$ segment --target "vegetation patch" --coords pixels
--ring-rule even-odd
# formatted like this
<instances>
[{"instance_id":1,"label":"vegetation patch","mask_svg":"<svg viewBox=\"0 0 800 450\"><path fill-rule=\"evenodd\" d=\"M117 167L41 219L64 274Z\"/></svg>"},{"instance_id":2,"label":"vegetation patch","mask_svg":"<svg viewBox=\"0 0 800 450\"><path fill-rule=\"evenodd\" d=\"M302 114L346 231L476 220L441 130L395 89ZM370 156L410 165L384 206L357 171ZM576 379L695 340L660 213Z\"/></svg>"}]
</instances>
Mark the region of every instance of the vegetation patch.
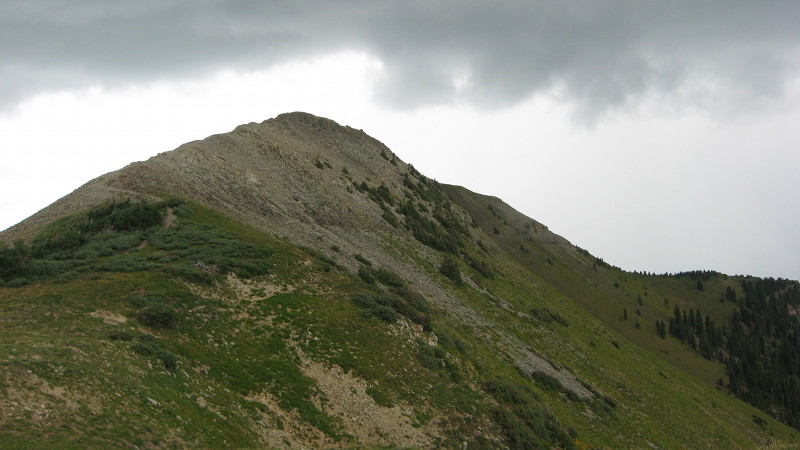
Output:
<instances>
[{"instance_id":1,"label":"vegetation patch","mask_svg":"<svg viewBox=\"0 0 800 450\"><path fill-rule=\"evenodd\" d=\"M193 222L188 219L181 219L168 228L161 226L168 202L136 202L127 200L101 205L83 213L63 218L53 223L34 238L30 246L19 240L10 248L4 245L0 246L0 279L11 279L10 284L20 286L45 277L70 273L66 278L73 278L83 272L99 271L112 272L132 272L158 270L197 283L212 283L231 271L245 278L269 273L272 249L240 240L230 233L210 225ZM182 206L176 200L171 200L170 205Z\"/></svg>"},{"instance_id":2,"label":"vegetation patch","mask_svg":"<svg viewBox=\"0 0 800 450\"><path fill-rule=\"evenodd\" d=\"M484 389L500 404L492 410L494 419L503 430L510 447L516 449L550 448L555 447L570 449L576 448L574 441L574 433L570 433L561 426L552 414L543 407L538 396L525 386L499 378L493 378L484 384Z\"/></svg>"},{"instance_id":3,"label":"vegetation patch","mask_svg":"<svg viewBox=\"0 0 800 450\"><path fill-rule=\"evenodd\" d=\"M439 272L447 278L454 282L455 284L459 285L463 283L460 270L458 263L455 259L451 257L446 257L443 261L439 268Z\"/></svg>"}]
</instances>

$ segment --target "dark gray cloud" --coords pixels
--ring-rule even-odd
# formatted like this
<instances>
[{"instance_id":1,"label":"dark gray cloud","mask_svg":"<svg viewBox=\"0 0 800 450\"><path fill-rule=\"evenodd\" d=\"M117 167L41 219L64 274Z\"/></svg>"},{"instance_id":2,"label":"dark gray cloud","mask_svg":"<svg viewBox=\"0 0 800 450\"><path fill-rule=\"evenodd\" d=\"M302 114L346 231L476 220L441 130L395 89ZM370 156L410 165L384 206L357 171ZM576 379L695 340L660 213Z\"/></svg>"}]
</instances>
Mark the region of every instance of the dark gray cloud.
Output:
<instances>
[{"instance_id":1,"label":"dark gray cloud","mask_svg":"<svg viewBox=\"0 0 800 450\"><path fill-rule=\"evenodd\" d=\"M555 90L575 104L578 115L592 119L602 112L634 104L645 94L678 95L709 108L750 108L781 99L787 82L797 76L800 53L800 2L794 0L754 2L749 0L703 1L580 0L576 1L370 1L142 0L4 0L0 6L0 103L6 108L37 92L99 84L110 85L203 74L227 67L262 68L299 56L305 57L343 49L364 50L383 61L387 75L376 93L381 100L400 109L460 99L491 108L512 104L536 93ZM460 77L470 82L457 89L454 81Z\"/></svg>"}]
</instances>

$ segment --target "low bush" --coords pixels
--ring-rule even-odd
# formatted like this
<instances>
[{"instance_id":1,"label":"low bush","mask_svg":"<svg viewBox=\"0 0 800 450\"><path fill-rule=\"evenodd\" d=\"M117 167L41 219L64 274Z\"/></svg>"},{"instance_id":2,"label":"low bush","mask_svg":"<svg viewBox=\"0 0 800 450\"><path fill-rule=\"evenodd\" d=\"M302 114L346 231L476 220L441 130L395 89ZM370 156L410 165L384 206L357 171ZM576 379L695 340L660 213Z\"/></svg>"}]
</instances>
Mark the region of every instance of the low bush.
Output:
<instances>
[{"instance_id":1,"label":"low bush","mask_svg":"<svg viewBox=\"0 0 800 450\"><path fill-rule=\"evenodd\" d=\"M66 283L77 278L78 274L78 272L74 271L69 271L56 275L54 279L52 280L56 283Z\"/></svg>"},{"instance_id":2,"label":"low bush","mask_svg":"<svg viewBox=\"0 0 800 450\"><path fill-rule=\"evenodd\" d=\"M372 274L371 270L367 267L361 266L358 270L358 275L360 279L369 285L375 285L376 281Z\"/></svg>"},{"instance_id":3,"label":"low bush","mask_svg":"<svg viewBox=\"0 0 800 450\"><path fill-rule=\"evenodd\" d=\"M353 256L355 260L365 265L366 266L372 266L372 263L360 254L354 254Z\"/></svg>"},{"instance_id":4,"label":"low bush","mask_svg":"<svg viewBox=\"0 0 800 450\"><path fill-rule=\"evenodd\" d=\"M159 360L163 363L164 368L174 373L177 369L178 363L178 359L176 355L171 352L167 351L168 350L161 349L157 356Z\"/></svg>"},{"instance_id":5,"label":"low bush","mask_svg":"<svg viewBox=\"0 0 800 450\"><path fill-rule=\"evenodd\" d=\"M524 404L532 398L538 400L538 396L526 386L508 381L500 378L494 378L484 383L484 389L498 401L505 404L518 405Z\"/></svg>"},{"instance_id":6,"label":"low bush","mask_svg":"<svg viewBox=\"0 0 800 450\"><path fill-rule=\"evenodd\" d=\"M194 211L188 206L184 204L183 204L173 208L173 212L176 216L181 217L185 217L191 215Z\"/></svg>"},{"instance_id":7,"label":"low bush","mask_svg":"<svg viewBox=\"0 0 800 450\"><path fill-rule=\"evenodd\" d=\"M442 346L448 348L454 348L459 353L463 355L467 355L467 350L465 345L463 341L457 337L450 336L449 334L438 332L437 335L438 339L438 343Z\"/></svg>"},{"instance_id":8,"label":"low bush","mask_svg":"<svg viewBox=\"0 0 800 450\"><path fill-rule=\"evenodd\" d=\"M130 347L133 351L144 356L151 356L155 352L155 348L152 343L142 342L136 342Z\"/></svg>"},{"instance_id":9,"label":"low bush","mask_svg":"<svg viewBox=\"0 0 800 450\"><path fill-rule=\"evenodd\" d=\"M543 322L547 323L551 323L553 320L551 316L547 310L543 308L535 308L531 310L531 314L537 319Z\"/></svg>"},{"instance_id":10,"label":"low bush","mask_svg":"<svg viewBox=\"0 0 800 450\"><path fill-rule=\"evenodd\" d=\"M371 309L378 305L374 298L371 294L365 293L357 293L352 296L350 300L353 304L361 308Z\"/></svg>"},{"instance_id":11,"label":"low bush","mask_svg":"<svg viewBox=\"0 0 800 450\"><path fill-rule=\"evenodd\" d=\"M171 275L174 277L182 278L187 281L194 283L205 284L213 284L215 279L214 276L197 268L197 267L186 264L174 264L166 266L162 269L167 275Z\"/></svg>"},{"instance_id":12,"label":"low bush","mask_svg":"<svg viewBox=\"0 0 800 450\"><path fill-rule=\"evenodd\" d=\"M378 318L384 321L389 323L393 323L397 321L397 315L394 309L389 306L382 305L378 305L371 310L373 316Z\"/></svg>"},{"instance_id":13,"label":"low bush","mask_svg":"<svg viewBox=\"0 0 800 450\"><path fill-rule=\"evenodd\" d=\"M140 321L144 324L153 328L171 328L175 325L177 318L176 311L171 305L159 303L146 306L138 315Z\"/></svg>"},{"instance_id":14,"label":"low bush","mask_svg":"<svg viewBox=\"0 0 800 450\"><path fill-rule=\"evenodd\" d=\"M463 282L457 261L451 257L446 257L443 261L439 269L440 273L455 283L461 285Z\"/></svg>"},{"instance_id":15,"label":"low bush","mask_svg":"<svg viewBox=\"0 0 800 450\"><path fill-rule=\"evenodd\" d=\"M494 279L494 274L489 266L485 261L472 256L466 253L463 254L469 266L475 270L485 278L490 279Z\"/></svg>"},{"instance_id":16,"label":"low bush","mask_svg":"<svg viewBox=\"0 0 800 450\"><path fill-rule=\"evenodd\" d=\"M155 294L150 294L143 296L135 296L128 299L128 302L139 308L138 319L145 325L154 328L160 328L165 329L174 327L177 321L177 313L174 306L170 302L170 301L162 296Z\"/></svg>"},{"instance_id":17,"label":"low bush","mask_svg":"<svg viewBox=\"0 0 800 450\"><path fill-rule=\"evenodd\" d=\"M536 384L546 391L559 392L565 390L561 381L554 377L542 371L537 370L531 373L532 378L535 380Z\"/></svg>"},{"instance_id":18,"label":"low bush","mask_svg":"<svg viewBox=\"0 0 800 450\"><path fill-rule=\"evenodd\" d=\"M532 315L539 320L546 323L551 323L554 321L565 327L569 326L568 321L564 317L557 313L552 311L547 308L534 308L530 311Z\"/></svg>"},{"instance_id":19,"label":"low bush","mask_svg":"<svg viewBox=\"0 0 800 450\"><path fill-rule=\"evenodd\" d=\"M389 210L388 209L383 212L382 217L383 219L393 227L398 227L399 225L398 219L397 219L396 215Z\"/></svg>"},{"instance_id":20,"label":"low bush","mask_svg":"<svg viewBox=\"0 0 800 450\"><path fill-rule=\"evenodd\" d=\"M109 337L113 340L130 341L135 340L130 349L137 353L144 356L151 356L160 361L165 369L174 372L178 368L178 357L173 353L161 347L158 339L151 335L142 333L136 334L128 332L122 331L112 333Z\"/></svg>"},{"instance_id":21,"label":"low bush","mask_svg":"<svg viewBox=\"0 0 800 450\"><path fill-rule=\"evenodd\" d=\"M561 448L568 449L575 449L573 440L575 436L567 432L556 420L554 416L541 405L538 397L526 386L497 378L484 383L484 389L498 401L499 405L493 412L493 417L495 421L503 430L510 448L519 449Z\"/></svg>"},{"instance_id":22,"label":"low bush","mask_svg":"<svg viewBox=\"0 0 800 450\"><path fill-rule=\"evenodd\" d=\"M96 208L87 212L88 223L85 226L85 231L98 231L110 227L116 230L141 230L161 224L163 211L166 205L162 204L145 202L133 202L129 200L119 202L113 202Z\"/></svg>"},{"instance_id":23,"label":"low bush","mask_svg":"<svg viewBox=\"0 0 800 450\"><path fill-rule=\"evenodd\" d=\"M61 274L70 270L79 265L79 263L74 261L35 260L30 260L27 272L32 276L45 276Z\"/></svg>"},{"instance_id":24,"label":"low bush","mask_svg":"<svg viewBox=\"0 0 800 450\"><path fill-rule=\"evenodd\" d=\"M96 270L110 272L131 272L149 270L158 267L138 255L132 254L123 254L108 258L108 259L99 263L95 266Z\"/></svg>"},{"instance_id":25,"label":"low bush","mask_svg":"<svg viewBox=\"0 0 800 450\"><path fill-rule=\"evenodd\" d=\"M15 278L11 280L7 282L6 281L5 287L14 288L25 286L31 283L31 280L27 278Z\"/></svg>"},{"instance_id":26,"label":"low bush","mask_svg":"<svg viewBox=\"0 0 800 450\"><path fill-rule=\"evenodd\" d=\"M125 330L120 330L109 333L109 339L113 340L126 341L132 341L136 336L135 334L129 331Z\"/></svg>"},{"instance_id":27,"label":"low bush","mask_svg":"<svg viewBox=\"0 0 800 450\"><path fill-rule=\"evenodd\" d=\"M419 344L418 358L423 366L432 370L440 368L444 366L443 360L445 356L445 352L440 347L429 345L421 341Z\"/></svg>"},{"instance_id":28,"label":"low bush","mask_svg":"<svg viewBox=\"0 0 800 450\"><path fill-rule=\"evenodd\" d=\"M390 270L383 268L371 270L371 275L386 286L393 287L400 287L404 285L404 281L400 276Z\"/></svg>"}]
</instances>

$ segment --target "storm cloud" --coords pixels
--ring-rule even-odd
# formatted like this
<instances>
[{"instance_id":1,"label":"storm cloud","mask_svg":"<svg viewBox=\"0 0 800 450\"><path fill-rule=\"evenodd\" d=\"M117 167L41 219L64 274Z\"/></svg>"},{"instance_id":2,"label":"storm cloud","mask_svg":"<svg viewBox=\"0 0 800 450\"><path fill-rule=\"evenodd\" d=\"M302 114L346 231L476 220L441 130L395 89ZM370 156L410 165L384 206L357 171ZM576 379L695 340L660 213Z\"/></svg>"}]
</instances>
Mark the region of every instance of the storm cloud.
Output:
<instances>
[{"instance_id":1,"label":"storm cloud","mask_svg":"<svg viewBox=\"0 0 800 450\"><path fill-rule=\"evenodd\" d=\"M554 95L572 104L578 117L592 119L606 112L636 105L648 96L664 97L694 107L728 113L764 108L781 101L788 83L796 80L800 55L800 2L792 1L569 1L354 1L120 0L116 1L4 0L0 6L0 108L7 109L36 94L56 90L150 82L168 78L204 76L223 69L260 70L291 59L307 58L346 49L366 52L383 63L384 75L374 94L384 104L401 110L460 101L491 108L513 105L538 94Z\"/></svg>"}]
</instances>

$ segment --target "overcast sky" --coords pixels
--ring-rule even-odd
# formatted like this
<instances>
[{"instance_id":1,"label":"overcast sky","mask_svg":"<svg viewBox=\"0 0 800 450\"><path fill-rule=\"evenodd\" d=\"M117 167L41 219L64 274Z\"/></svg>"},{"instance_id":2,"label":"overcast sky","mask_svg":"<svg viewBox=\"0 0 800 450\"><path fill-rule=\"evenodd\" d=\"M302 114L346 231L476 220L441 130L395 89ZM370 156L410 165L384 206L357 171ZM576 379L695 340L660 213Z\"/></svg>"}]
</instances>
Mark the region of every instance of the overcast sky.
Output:
<instances>
[{"instance_id":1,"label":"overcast sky","mask_svg":"<svg viewBox=\"0 0 800 450\"><path fill-rule=\"evenodd\" d=\"M624 269L658 273L707 268L728 273L800 278L800 25L800 1L619 1L396 1L54 0L2 0L0 8L0 230L13 225L96 176L200 138L290 111L306 111L367 131L428 176L500 198L580 246Z\"/></svg>"}]
</instances>

